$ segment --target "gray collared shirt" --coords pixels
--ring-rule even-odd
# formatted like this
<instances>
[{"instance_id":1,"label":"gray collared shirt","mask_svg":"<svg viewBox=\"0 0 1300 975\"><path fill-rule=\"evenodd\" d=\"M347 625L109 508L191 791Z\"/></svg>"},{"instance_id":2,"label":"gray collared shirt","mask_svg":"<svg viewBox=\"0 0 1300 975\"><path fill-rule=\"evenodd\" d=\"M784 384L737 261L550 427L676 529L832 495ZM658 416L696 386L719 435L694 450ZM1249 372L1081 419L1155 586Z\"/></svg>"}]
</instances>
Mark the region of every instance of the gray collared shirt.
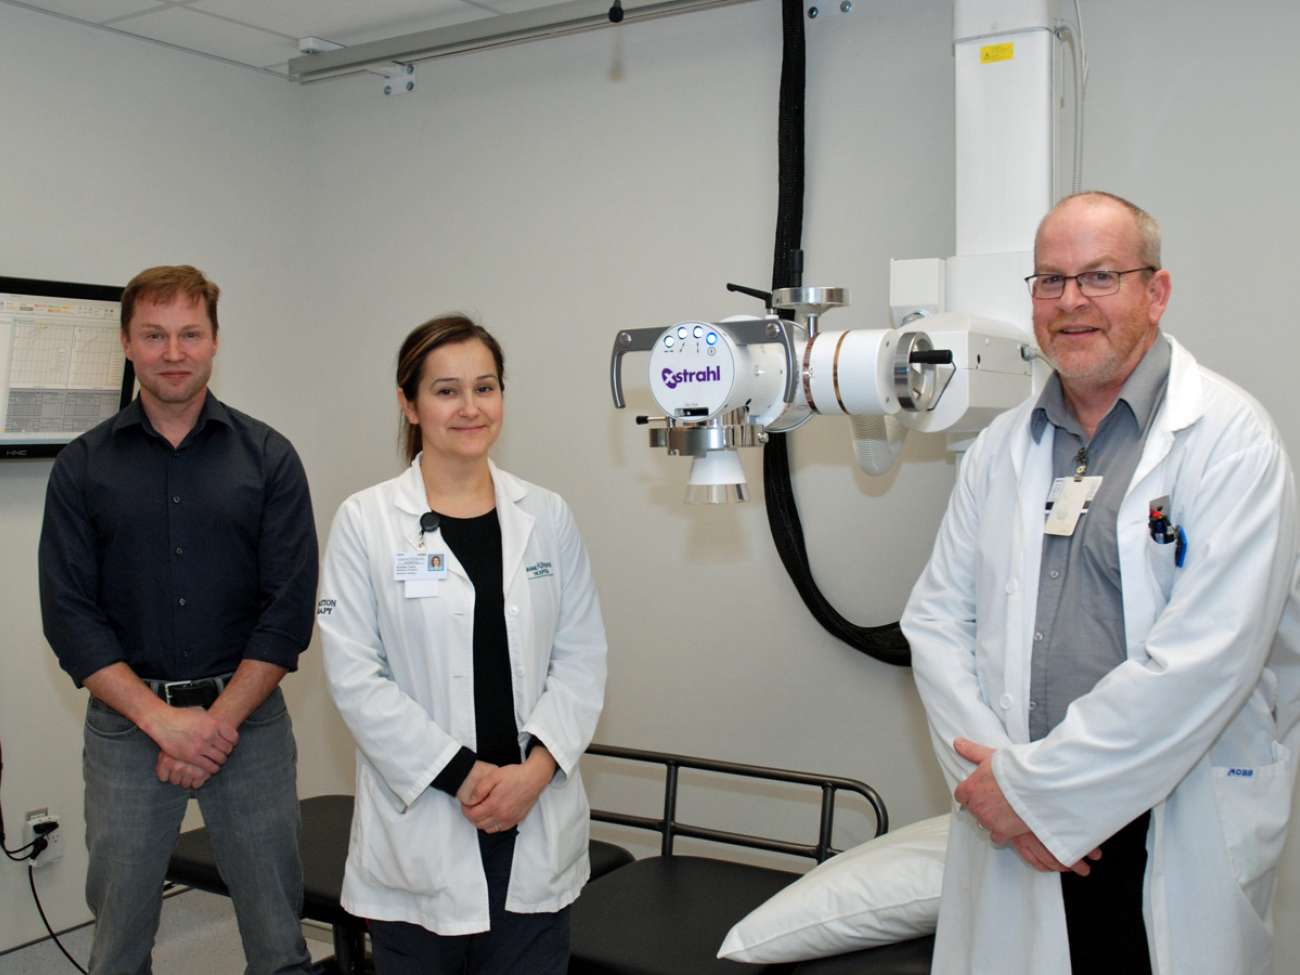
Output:
<instances>
[{"instance_id":1,"label":"gray collared shirt","mask_svg":"<svg viewBox=\"0 0 1300 975\"><path fill-rule=\"evenodd\" d=\"M1043 739L1064 717L1071 702L1084 695L1127 657L1123 604L1116 530L1118 510L1139 462L1151 421L1165 398L1172 346L1160 335L1126 381L1117 400L1089 442L1065 399L1058 375L1052 375L1031 415L1031 435L1039 442L1050 423L1054 427L1053 478L1074 476L1082 449L1086 447L1086 474L1102 476L1102 484L1070 536L1044 535L1031 667L1029 728L1031 740Z\"/></svg>"}]
</instances>

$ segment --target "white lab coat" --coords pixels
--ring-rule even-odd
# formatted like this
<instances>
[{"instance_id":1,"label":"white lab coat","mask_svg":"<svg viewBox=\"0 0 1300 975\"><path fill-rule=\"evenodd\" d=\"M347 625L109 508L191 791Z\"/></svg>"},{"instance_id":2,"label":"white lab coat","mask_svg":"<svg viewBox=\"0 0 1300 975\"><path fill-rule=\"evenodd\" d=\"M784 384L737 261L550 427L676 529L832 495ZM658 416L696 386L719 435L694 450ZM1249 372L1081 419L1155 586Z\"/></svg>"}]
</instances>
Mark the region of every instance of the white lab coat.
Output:
<instances>
[{"instance_id":1,"label":"white lab coat","mask_svg":"<svg viewBox=\"0 0 1300 975\"><path fill-rule=\"evenodd\" d=\"M1030 744L1028 730L1030 672L1046 498L1052 481L1053 427L1035 444L1029 429L1033 400L1001 416L982 434L966 456L929 564L914 589L902 620L940 764L952 789L973 769L951 749L958 735L997 748L993 771L1011 805L1060 862L1074 863L1125 824L1151 808L1144 913L1156 975L1272 975L1271 897L1290 810L1300 692L1300 618L1295 616L1296 515L1293 475L1277 431L1258 403L1171 341L1173 350L1166 400L1151 425L1140 461L1119 509L1117 530L1128 659L1073 705L1051 735ZM970 815L960 810L952 825L933 972L1042 975L1070 971L1059 878L1026 867L1012 847L995 848ZM1175 545L1154 543L1148 531L1148 503L1164 495L1189 539L1184 568L1175 568Z\"/></svg>"},{"instance_id":2,"label":"white lab coat","mask_svg":"<svg viewBox=\"0 0 1300 975\"><path fill-rule=\"evenodd\" d=\"M341 899L344 909L363 917L410 922L444 935L469 934L489 929L488 895L474 828L455 799L429 785L462 746L475 748L472 645L475 590L459 561L437 534L426 536L425 552L443 552L448 570L434 597L405 599L403 583L394 581L394 554L419 550L419 516L429 509L417 459L403 475L348 497L335 517L323 566L318 614L326 672L334 699L357 744L356 802ZM522 747L532 735L544 743L556 760L558 772L519 827L506 905L514 913L554 912L574 901L588 877L589 808L577 766L600 715L606 672L606 639L589 562L570 511L560 496L491 466L501 530L506 629L513 680L515 718Z\"/></svg>"}]
</instances>

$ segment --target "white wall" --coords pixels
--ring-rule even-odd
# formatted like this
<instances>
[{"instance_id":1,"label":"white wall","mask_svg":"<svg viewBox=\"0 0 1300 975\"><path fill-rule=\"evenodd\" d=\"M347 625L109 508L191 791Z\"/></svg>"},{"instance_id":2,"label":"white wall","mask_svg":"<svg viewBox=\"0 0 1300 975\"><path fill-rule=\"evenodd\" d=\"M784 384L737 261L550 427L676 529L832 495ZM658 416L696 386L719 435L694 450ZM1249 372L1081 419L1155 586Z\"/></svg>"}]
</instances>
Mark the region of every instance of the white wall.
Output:
<instances>
[{"instance_id":1,"label":"white wall","mask_svg":"<svg viewBox=\"0 0 1300 975\"><path fill-rule=\"evenodd\" d=\"M227 290L217 392L290 434L306 461L322 528L346 494L396 471L391 369L397 343L413 324L451 307L477 314L504 339L509 369L502 464L563 493L575 507L598 573L611 641L610 686L600 741L847 774L879 787L899 824L941 811L946 802L909 674L865 659L827 637L810 619L775 558L761 503L710 511L681 505L686 463L649 450L630 416L650 406L632 362L628 412L610 409L605 375L615 330L754 308L721 290L725 280L768 284L775 203L776 95L780 64L779 6L765 0L739 7L420 65L416 93L384 99L374 80L345 79L304 89L0 7L0 125L79 150L6 160L0 214L24 235L0 234L0 271L119 282L147 263L188 259L208 268ZM1300 456L1300 392L1286 378L1295 341L1275 306L1295 264L1280 215L1297 212L1298 137L1288 121L1300 70L1284 43L1300 26L1300 13L1279 1L1226 12L1204 0L1177 5L1180 19L1107 0L1084 4L1092 71L1085 181L1131 196L1163 218L1176 295L1166 324L1203 359L1259 393ZM884 322L889 256L944 256L952 250L952 109L949 4L882 0L841 16L834 5L809 26L807 282L849 286L854 306L831 317L835 327ZM953 469L931 442L913 441L898 472L878 483L849 471L845 424L824 418L793 436L795 479L816 575L835 603L860 623L893 620L927 554ZM5 801L11 827L31 805L56 806L70 824L67 861L43 874L56 924L82 917L77 695L52 663L35 619L34 548L47 463L0 467L0 605L15 624L0 686L0 734L11 744ZM327 702L315 647L291 685L304 795L350 789L347 735ZM804 838L815 825L815 809L761 789L686 792L682 808L693 821ZM590 763L595 802L646 813L658 805L651 779ZM37 936L20 871L0 869L0 947ZM1300 947L1300 855L1291 850L1278 895L1284 959ZM867 835L870 819L850 806L835 837L844 846ZM51 81L42 52L58 49L65 74ZM752 490L762 495L758 453L746 459Z\"/></svg>"}]
</instances>

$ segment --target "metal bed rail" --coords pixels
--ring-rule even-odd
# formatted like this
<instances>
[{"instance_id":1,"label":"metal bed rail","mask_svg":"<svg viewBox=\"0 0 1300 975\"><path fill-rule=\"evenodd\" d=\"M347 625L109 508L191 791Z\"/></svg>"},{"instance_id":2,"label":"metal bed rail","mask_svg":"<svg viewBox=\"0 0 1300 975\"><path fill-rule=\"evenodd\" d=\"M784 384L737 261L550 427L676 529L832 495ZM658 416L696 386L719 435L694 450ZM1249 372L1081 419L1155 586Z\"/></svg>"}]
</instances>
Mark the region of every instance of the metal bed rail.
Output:
<instances>
[{"instance_id":1,"label":"metal bed rail","mask_svg":"<svg viewBox=\"0 0 1300 975\"><path fill-rule=\"evenodd\" d=\"M665 766L663 817L659 819L595 809L590 812L593 821L658 832L662 836L661 855L672 856L675 839L680 836L815 859L819 863L838 852L831 844L836 793L847 792L861 796L871 805L876 821L876 837L888 831L888 815L883 800L875 789L863 782L848 778L715 760L661 752L591 743L586 754ZM794 843L755 835L707 828L678 822L676 817L679 773L683 768L820 788L821 798L818 842L814 845Z\"/></svg>"}]
</instances>

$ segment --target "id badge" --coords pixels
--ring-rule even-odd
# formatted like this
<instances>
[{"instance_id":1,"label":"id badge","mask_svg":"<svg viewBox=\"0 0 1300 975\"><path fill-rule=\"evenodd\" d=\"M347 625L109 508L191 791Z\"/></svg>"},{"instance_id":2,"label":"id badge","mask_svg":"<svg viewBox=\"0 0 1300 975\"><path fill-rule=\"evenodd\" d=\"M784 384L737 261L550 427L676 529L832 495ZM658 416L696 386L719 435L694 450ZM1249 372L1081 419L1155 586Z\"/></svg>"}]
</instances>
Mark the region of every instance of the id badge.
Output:
<instances>
[{"instance_id":1,"label":"id badge","mask_svg":"<svg viewBox=\"0 0 1300 975\"><path fill-rule=\"evenodd\" d=\"M430 578L429 566L430 556L424 552L398 552L393 557L393 575L394 581L402 582Z\"/></svg>"},{"instance_id":2,"label":"id badge","mask_svg":"<svg viewBox=\"0 0 1300 975\"><path fill-rule=\"evenodd\" d=\"M1067 537L1073 535L1085 507L1095 496L1101 485L1102 476L1080 478L1067 477L1055 479L1048 500L1052 505L1046 519L1044 530L1046 534Z\"/></svg>"},{"instance_id":3,"label":"id badge","mask_svg":"<svg viewBox=\"0 0 1300 975\"><path fill-rule=\"evenodd\" d=\"M413 552L409 553L395 553L393 560L393 580L400 582L434 580L445 578L447 573L447 561L446 554L442 552Z\"/></svg>"},{"instance_id":4,"label":"id badge","mask_svg":"<svg viewBox=\"0 0 1300 975\"><path fill-rule=\"evenodd\" d=\"M438 597L438 584L445 579L447 574L447 558L444 552L417 551L395 553L393 563L394 581L402 583L405 599Z\"/></svg>"}]
</instances>

